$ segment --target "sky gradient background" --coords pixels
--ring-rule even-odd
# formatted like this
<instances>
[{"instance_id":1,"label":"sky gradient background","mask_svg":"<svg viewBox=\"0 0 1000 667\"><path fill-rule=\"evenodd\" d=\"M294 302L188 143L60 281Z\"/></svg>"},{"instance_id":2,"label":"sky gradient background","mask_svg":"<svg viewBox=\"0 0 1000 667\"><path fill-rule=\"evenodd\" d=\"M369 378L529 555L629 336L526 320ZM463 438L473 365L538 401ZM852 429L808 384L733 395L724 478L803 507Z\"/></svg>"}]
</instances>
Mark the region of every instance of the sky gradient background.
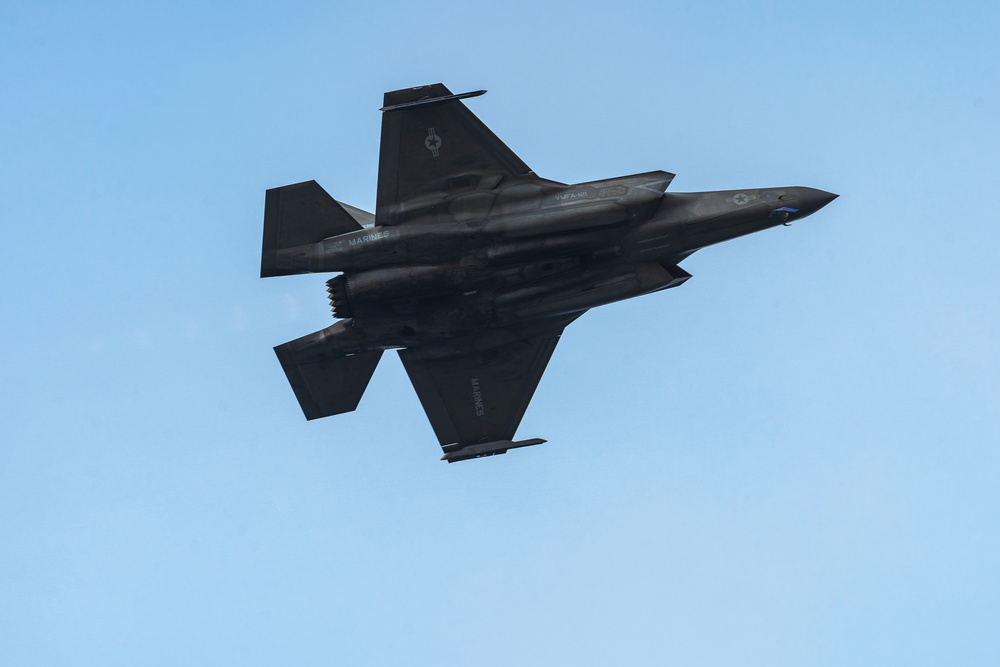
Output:
<instances>
[{"instance_id":1,"label":"sky gradient background","mask_svg":"<svg viewBox=\"0 0 1000 667\"><path fill-rule=\"evenodd\" d=\"M994 665L1000 663L1000 385L997 204L1000 199L1000 8L989 2L506 2L1 3L0 8L0 510L0 665ZM842 196L808 220L698 252L683 264L695 277L679 289L597 309L567 328L518 433L550 444L447 466L399 361L387 353L356 413L307 424L270 348L330 324L323 276L258 279L264 189L314 178L338 199L370 210L374 205L382 92L440 81L456 92L487 88L467 105L541 176L571 183L659 169L675 172L674 192L808 184Z\"/></svg>"}]
</instances>

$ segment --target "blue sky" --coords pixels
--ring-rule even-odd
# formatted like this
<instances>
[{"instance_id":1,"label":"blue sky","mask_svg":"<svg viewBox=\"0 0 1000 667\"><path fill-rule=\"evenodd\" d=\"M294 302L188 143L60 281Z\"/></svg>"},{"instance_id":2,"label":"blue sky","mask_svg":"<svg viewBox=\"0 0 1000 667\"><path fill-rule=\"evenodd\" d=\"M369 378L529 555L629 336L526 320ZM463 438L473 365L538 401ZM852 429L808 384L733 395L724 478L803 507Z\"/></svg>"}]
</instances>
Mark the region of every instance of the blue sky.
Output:
<instances>
[{"instance_id":1,"label":"blue sky","mask_svg":"<svg viewBox=\"0 0 1000 667\"><path fill-rule=\"evenodd\" d=\"M990 3L733 2L281 3L4 3L0 10L0 344L0 663L7 665L407 664L992 665L1000 661L1000 490L1000 376L996 206L1000 191L1000 10ZM518 433L550 443L481 461L446 466L401 364L386 354L357 413L306 423L270 348L330 324L322 276L258 279L264 189L314 178L343 202L373 208L382 92L441 80L455 91L489 89L468 105L540 175L570 183L659 169L675 172L674 191L808 184L842 197L811 219L699 252L684 264L694 277L683 288L594 310L567 329Z\"/></svg>"}]
</instances>

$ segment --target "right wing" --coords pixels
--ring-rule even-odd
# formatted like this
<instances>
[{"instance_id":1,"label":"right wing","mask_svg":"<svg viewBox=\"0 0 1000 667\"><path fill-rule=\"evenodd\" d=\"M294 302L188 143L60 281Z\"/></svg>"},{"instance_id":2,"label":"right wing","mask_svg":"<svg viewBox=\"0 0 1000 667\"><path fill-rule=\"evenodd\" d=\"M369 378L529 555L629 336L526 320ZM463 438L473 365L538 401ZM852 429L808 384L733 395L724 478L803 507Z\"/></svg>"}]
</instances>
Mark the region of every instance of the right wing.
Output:
<instances>
[{"instance_id":1,"label":"right wing","mask_svg":"<svg viewBox=\"0 0 1000 667\"><path fill-rule=\"evenodd\" d=\"M473 172L515 177L535 176L531 169L461 102L461 98L474 96L483 92L454 95L443 84L437 84L389 92L384 97L377 193L376 220L379 225L400 223L399 204L435 184L443 189L449 177L461 178Z\"/></svg>"},{"instance_id":2,"label":"right wing","mask_svg":"<svg viewBox=\"0 0 1000 667\"><path fill-rule=\"evenodd\" d=\"M448 355L438 348L412 348L397 351L422 404L448 461L460 460L504 452L511 448L544 442L540 440L516 442L512 440L561 334L564 325L553 330L491 349Z\"/></svg>"}]
</instances>

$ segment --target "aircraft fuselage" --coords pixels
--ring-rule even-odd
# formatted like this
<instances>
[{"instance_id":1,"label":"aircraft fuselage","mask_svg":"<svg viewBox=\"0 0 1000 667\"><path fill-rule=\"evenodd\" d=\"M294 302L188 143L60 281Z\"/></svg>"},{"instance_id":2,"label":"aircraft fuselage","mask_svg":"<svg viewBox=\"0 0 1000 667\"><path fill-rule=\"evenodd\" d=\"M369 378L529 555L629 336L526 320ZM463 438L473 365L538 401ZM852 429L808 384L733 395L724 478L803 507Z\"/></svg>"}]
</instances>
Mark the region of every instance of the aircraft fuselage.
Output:
<instances>
[{"instance_id":1,"label":"aircraft fuselage","mask_svg":"<svg viewBox=\"0 0 1000 667\"><path fill-rule=\"evenodd\" d=\"M515 183L505 189L437 194L409 206L406 225L379 225L281 251L277 260L281 268L315 273L343 272L329 283L334 314L365 330L368 345L380 348L405 347L514 323L580 313L594 307L680 285L690 277L677 263L702 247L800 219L826 204L834 196L813 188L789 187L693 193L662 193L672 176L662 171L577 185Z\"/></svg>"},{"instance_id":2,"label":"aircraft fuselage","mask_svg":"<svg viewBox=\"0 0 1000 667\"><path fill-rule=\"evenodd\" d=\"M674 176L662 170L568 186L539 177L460 102L486 91L454 95L441 83L385 93L375 214L338 203L313 180L268 190L265 200L261 277L314 273L338 273L326 285L336 323L274 348L306 418L313 419L355 410L384 350L396 348L448 461L488 456L545 442L539 438L514 442L515 431L564 327L591 308L679 286L691 276L678 265L698 249L809 216L837 196L805 186L692 193L665 193Z\"/></svg>"}]
</instances>

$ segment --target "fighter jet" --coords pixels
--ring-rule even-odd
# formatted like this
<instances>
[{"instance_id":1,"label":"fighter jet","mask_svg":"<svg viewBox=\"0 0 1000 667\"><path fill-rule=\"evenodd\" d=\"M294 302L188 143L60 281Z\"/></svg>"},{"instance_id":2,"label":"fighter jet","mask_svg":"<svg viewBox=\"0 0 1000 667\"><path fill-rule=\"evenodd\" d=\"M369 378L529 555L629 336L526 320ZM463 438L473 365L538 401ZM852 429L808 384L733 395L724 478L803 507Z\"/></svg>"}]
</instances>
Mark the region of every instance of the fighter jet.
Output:
<instances>
[{"instance_id":1,"label":"fighter jet","mask_svg":"<svg viewBox=\"0 0 1000 667\"><path fill-rule=\"evenodd\" d=\"M777 187L689 193L664 193L675 175L657 171L570 185L539 177L460 101L484 94L484 90L453 95L442 83L388 92L384 95L375 214L338 202L313 180L268 190L265 198L261 277L311 273L339 273L326 282L335 324L274 348L307 420L355 411L384 350L396 349L449 463L488 456L546 442L538 438L514 441L515 433L563 330L591 308L680 286L691 276L678 264L701 248L804 218L831 202L838 195L807 187Z\"/></svg>"}]
</instances>

